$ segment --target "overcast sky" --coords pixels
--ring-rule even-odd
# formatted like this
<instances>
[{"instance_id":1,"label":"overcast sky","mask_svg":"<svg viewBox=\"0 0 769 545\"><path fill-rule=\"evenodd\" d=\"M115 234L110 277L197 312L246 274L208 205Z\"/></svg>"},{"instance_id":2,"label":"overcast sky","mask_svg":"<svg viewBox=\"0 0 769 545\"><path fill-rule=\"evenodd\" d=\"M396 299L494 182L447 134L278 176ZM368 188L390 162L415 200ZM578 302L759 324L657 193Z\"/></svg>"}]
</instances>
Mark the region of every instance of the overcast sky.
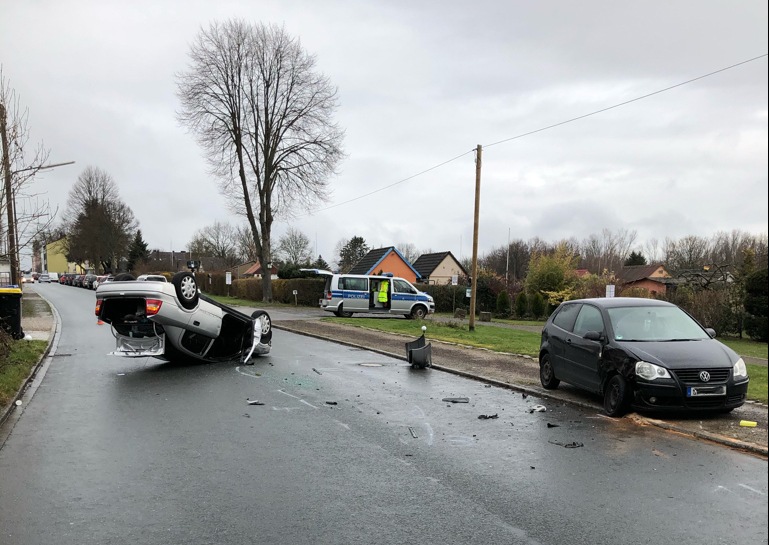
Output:
<instances>
[{"instance_id":1,"label":"overcast sky","mask_svg":"<svg viewBox=\"0 0 769 545\"><path fill-rule=\"evenodd\" d=\"M62 214L71 186L86 166L97 166L112 175L151 249L184 250L195 231L216 222L243 223L228 210L196 142L177 119L176 73L187 69L189 46L201 27L231 18L282 25L317 59L317 68L337 86L340 106L335 119L345 131L345 158L331 184L330 202L274 224L274 241L291 226L309 236L315 253L332 262L338 241L361 235L373 249L409 241L420 250L451 251L460 258L472 255L475 166L472 152L435 169L439 165L483 145L479 235L479 254L506 244L508 239L581 240L604 229L637 231L639 243L739 229L757 235L767 233L767 57L599 114L519 138L515 137L640 97L768 53L766 0L607 1L496 1L192 0L0 0L0 65L29 115L32 142L42 141L51 151L50 162L77 162L39 175L34 186Z\"/></svg>"}]
</instances>

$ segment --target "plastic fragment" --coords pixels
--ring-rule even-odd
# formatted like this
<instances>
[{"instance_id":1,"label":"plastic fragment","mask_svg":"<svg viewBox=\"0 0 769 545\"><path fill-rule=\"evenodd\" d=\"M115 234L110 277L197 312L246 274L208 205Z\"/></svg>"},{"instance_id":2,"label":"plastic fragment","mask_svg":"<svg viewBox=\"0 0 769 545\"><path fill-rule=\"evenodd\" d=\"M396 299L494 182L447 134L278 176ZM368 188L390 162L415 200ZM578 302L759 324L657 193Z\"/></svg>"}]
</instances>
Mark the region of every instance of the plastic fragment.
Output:
<instances>
[{"instance_id":1,"label":"plastic fragment","mask_svg":"<svg viewBox=\"0 0 769 545\"><path fill-rule=\"evenodd\" d=\"M445 402L458 403L469 403L469 398L465 397L450 397L446 398L444 398L441 400Z\"/></svg>"},{"instance_id":2,"label":"plastic fragment","mask_svg":"<svg viewBox=\"0 0 769 545\"><path fill-rule=\"evenodd\" d=\"M546 407L542 405L536 405L529 410L529 413L540 412L546 412Z\"/></svg>"},{"instance_id":3,"label":"plastic fragment","mask_svg":"<svg viewBox=\"0 0 769 545\"><path fill-rule=\"evenodd\" d=\"M559 425L557 424L553 424L548 422L547 425L548 428L552 428L559 427Z\"/></svg>"},{"instance_id":4,"label":"plastic fragment","mask_svg":"<svg viewBox=\"0 0 769 545\"><path fill-rule=\"evenodd\" d=\"M499 414L487 415L482 414L478 416L478 419L483 419L481 420L488 419L497 419Z\"/></svg>"},{"instance_id":5,"label":"plastic fragment","mask_svg":"<svg viewBox=\"0 0 769 545\"><path fill-rule=\"evenodd\" d=\"M745 427L755 427L757 426L757 422L753 421L741 420L739 424L740 426Z\"/></svg>"},{"instance_id":6,"label":"plastic fragment","mask_svg":"<svg viewBox=\"0 0 769 545\"><path fill-rule=\"evenodd\" d=\"M250 405L265 405L265 403L257 400L247 400L247 404Z\"/></svg>"}]
</instances>

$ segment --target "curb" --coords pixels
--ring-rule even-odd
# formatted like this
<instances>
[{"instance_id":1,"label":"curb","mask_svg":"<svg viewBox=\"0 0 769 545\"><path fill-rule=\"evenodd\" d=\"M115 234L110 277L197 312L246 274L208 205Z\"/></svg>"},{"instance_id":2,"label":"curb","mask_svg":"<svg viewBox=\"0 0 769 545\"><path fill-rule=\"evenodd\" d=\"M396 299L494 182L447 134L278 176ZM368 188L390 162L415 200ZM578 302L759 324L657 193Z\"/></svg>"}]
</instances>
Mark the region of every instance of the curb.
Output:
<instances>
[{"instance_id":1,"label":"curb","mask_svg":"<svg viewBox=\"0 0 769 545\"><path fill-rule=\"evenodd\" d=\"M632 420L684 435L691 436L717 443L738 450L745 451L765 457L769 457L769 448L756 444L704 431L694 431L669 423L639 415L635 413ZM566 398L536 389L520 385L502 382L497 380L453 369L439 365L431 364L434 369L508 389L539 397L556 400L587 409L596 409L595 405ZM281 325L277 322L273 322L272 327L281 330L296 334L328 341L354 348L366 350L407 362L407 357L398 354L345 341L340 341Z\"/></svg>"}]
</instances>

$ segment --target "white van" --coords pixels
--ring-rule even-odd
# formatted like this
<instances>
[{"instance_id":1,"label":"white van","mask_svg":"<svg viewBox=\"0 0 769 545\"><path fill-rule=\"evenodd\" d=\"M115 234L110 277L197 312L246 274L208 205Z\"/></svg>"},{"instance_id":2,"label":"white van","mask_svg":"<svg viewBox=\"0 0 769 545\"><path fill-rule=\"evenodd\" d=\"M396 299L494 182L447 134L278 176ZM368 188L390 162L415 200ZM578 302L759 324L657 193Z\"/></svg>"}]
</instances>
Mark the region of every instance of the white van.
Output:
<instances>
[{"instance_id":1,"label":"white van","mask_svg":"<svg viewBox=\"0 0 769 545\"><path fill-rule=\"evenodd\" d=\"M394 277L390 272L379 275L334 274L330 271L315 269L302 269L302 271L311 272L326 277L324 296L320 301L320 308L341 317L349 317L356 313L392 314L421 319L436 311L433 297L418 290L409 282L402 278ZM387 301L380 301L379 293L384 285L386 289L383 296Z\"/></svg>"}]
</instances>

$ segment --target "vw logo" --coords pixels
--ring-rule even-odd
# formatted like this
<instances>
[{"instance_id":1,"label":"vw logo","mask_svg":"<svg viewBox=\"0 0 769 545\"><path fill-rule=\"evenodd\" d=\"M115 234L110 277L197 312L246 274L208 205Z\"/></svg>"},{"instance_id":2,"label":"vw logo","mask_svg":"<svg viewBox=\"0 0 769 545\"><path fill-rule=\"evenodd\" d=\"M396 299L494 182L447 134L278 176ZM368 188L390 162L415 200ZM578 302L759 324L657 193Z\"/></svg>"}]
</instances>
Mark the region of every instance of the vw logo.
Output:
<instances>
[{"instance_id":1,"label":"vw logo","mask_svg":"<svg viewBox=\"0 0 769 545\"><path fill-rule=\"evenodd\" d=\"M709 372L705 371L701 371L699 375L700 380L703 382L709 382L709 381L711 377Z\"/></svg>"}]
</instances>

